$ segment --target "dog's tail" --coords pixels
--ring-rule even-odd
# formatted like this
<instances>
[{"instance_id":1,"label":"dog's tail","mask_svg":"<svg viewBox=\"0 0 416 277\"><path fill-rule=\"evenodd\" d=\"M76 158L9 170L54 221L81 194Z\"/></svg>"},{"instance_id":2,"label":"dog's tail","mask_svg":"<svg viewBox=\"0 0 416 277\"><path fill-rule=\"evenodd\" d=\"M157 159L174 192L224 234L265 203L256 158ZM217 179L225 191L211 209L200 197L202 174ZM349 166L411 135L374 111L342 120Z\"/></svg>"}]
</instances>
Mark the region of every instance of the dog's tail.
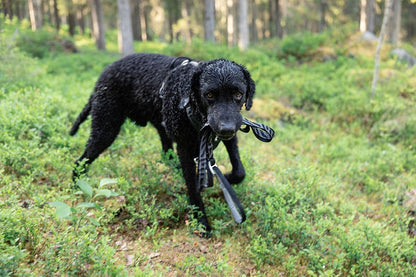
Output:
<instances>
[{"instance_id":1,"label":"dog's tail","mask_svg":"<svg viewBox=\"0 0 416 277\"><path fill-rule=\"evenodd\" d=\"M69 133L71 136L75 135L78 130L80 125L85 121L90 113L91 109L91 97L88 102L83 109L74 123Z\"/></svg>"}]
</instances>

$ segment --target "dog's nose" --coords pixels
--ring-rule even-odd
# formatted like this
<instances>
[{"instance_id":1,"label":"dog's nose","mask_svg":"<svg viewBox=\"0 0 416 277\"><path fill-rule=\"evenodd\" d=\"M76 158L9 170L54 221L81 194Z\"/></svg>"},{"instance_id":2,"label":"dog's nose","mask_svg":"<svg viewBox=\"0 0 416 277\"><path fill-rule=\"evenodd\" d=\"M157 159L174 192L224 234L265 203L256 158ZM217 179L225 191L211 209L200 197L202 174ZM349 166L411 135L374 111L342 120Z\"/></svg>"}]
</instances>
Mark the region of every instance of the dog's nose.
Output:
<instances>
[{"instance_id":1,"label":"dog's nose","mask_svg":"<svg viewBox=\"0 0 416 277\"><path fill-rule=\"evenodd\" d=\"M219 130L218 130L221 136L229 137L234 135L235 131L235 124L226 122L221 122L219 126Z\"/></svg>"}]
</instances>

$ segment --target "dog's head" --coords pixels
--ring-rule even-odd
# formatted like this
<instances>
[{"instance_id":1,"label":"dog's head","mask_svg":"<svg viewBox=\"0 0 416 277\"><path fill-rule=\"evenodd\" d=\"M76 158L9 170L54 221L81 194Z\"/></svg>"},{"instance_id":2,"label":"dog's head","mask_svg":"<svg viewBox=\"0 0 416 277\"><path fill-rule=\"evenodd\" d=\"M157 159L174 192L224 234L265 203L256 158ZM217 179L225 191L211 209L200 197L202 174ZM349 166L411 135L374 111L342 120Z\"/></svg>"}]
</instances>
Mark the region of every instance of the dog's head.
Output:
<instances>
[{"instance_id":1,"label":"dog's head","mask_svg":"<svg viewBox=\"0 0 416 277\"><path fill-rule=\"evenodd\" d=\"M208 123L217 136L223 140L228 140L232 138L239 129L242 123L242 116L240 112L244 104L247 110L251 109L253 96L255 92L255 84L246 68L231 61L220 59L204 63L199 64L192 78L192 90L195 94L201 109L205 113Z\"/></svg>"}]
</instances>

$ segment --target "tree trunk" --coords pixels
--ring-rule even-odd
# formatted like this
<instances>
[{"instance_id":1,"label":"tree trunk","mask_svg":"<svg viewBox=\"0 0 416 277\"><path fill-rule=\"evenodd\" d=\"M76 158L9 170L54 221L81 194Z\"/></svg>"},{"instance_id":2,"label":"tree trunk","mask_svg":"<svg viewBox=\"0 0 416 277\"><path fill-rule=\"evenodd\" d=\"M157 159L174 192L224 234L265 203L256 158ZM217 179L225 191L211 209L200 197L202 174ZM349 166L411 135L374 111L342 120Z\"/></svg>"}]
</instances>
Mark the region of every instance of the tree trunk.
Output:
<instances>
[{"instance_id":1,"label":"tree trunk","mask_svg":"<svg viewBox=\"0 0 416 277\"><path fill-rule=\"evenodd\" d=\"M190 0L186 0L182 2L182 16L184 19L186 23L186 30L183 30L183 34L187 42L191 42L193 35L192 24L191 20L192 10L192 1Z\"/></svg>"},{"instance_id":2,"label":"tree trunk","mask_svg":"<svg viewBox=\"0 0 416 277\"><path fill-rule=\"evenodd\" d=\"M275 32L275 36L281 39L283 36L283 34L281 22L281 15L280 2L279 0L275 0L274 3L274 8L275 14L274 18Z\"/></svg>"},{"instance_id":3,"label":"tree trunk","mask_svg":"<svg viewBox=\"0 0 416 277\"><path fill-rule=\"evenodd\" d=\"M255 0L252 0L250 1L251 5L250 9L251 11L251 18L250 33L250 37L252 41L257 42L258 40L258 35L257 24L256 24L258 17L258 11L257 6Z\"/></svg>"},{"instance_id":4,"label":"tree trunk","mask_svg":"<svg viewBox=\"0 0 416 277\"><path fill-rule=\"evenodd\" d=\"M364 32L368 31L374 33L375 29L375 15L374 4L374 0L361 0L360 21L360 32Z\"/></svg>"},{"instance_id":5,"label":"tree trunk","mask_svg":"<svg viewBox=\"0 0 416 277\"><path fill-rule=\"evenodd\" d=\"M141 9L140 11L141 5L141 0L134 0L132 1L131 2L132 11L131 15L132 25L133 35L133 39L137 41L142 41L142 35L141 16Z\"/></svg>"},{"instance_id":6,"label":"tree trunk","mask_svg":"<svg viewBox=\"0 0 416 277\"><path fill-rule=\"evenodd\" d=\"M106 50L105 39L104 25L103 16L101 2L101 0L89 0L91 11L92 24L93 36L96 42L97 49L102 50Z\"/></svg>"},{"instance_id":7,"label":"tree trunk","mask_svg":"<svg viewBox=\"0 0 416 277\"><path fill-rule=\"evenodd\" d=\"M85 34L85 8L86 8L85 4L83 4L78 8L77 13L77 20L79 28L80 34Z\"/></svg>"},{"instance_id":8,"label":"tree trunk","mask_svg":"<svg viewBox=\"0 0 416 277\"><path fill-rule=\"evenodd\" d=\"M233 46L235 45L234 34L234 21L233 4L233 0L227 0L227 16L226 20L227 24L227 43L229 46Z\"/></svg>"},{"instance_id":9,"label":"tree trunk","mask_svg":"<svg viewBox=\"0 0 416 277\"><path fill-rule=\"evenodd\" d=\"M367 0L367 6L366 10L367 14L367 31L374 33L375 31L375 15L374 0Z\"/></svg>"},{"instance_id":10,"label":"tree trunk","mask_svg":"<svg viewBox=\"0 0 416 277\"><path fill-rule=\"evenodd\" d=\"M320 15L320 20L319 27L318 29L320 33L323 32L327 24L326 21L326 16L327 4L328 6L327 0L321 0L319 1Z\"/></svg>"},{"instance_id":11,"label":"tree trunk","mask_svg":"<svg viewBox=\"0 0 416 277\"><path fill-rule=\"evenodd\" d=\"M367 0L361 0L360 7L360 31L364 33L365 32L367 31Z\"/></svg>"},{"instance_id":12,"label":"tree trunk","mask_svg":"<svg viewBox=\"0 0 416 277\"><path fill-rule=\"evenodd\" d=\"M76 22L75 7L72 0L66 0L67 16L67 20L69 27L69 35L73 37L75 33Z\"/></svg>"},{"instance_id":13,"label":"tree trunk","mask_svg":"<svg viewBox=\"0 0 416 277\"><path fill-rule=\"evenodd\" d=\"M13 18L13 14L12 3L11 1L13 0L4 0L3 3L3 12L5 17L7 17L8 16L11 21Z\"/></svg>"},{"instance_id":14,"label":"tree trunk","mask_svg":"<svg viewBox=\"0 0 416 277\"><path fill-rule=\"evenodd\" d=\"M387 34L388 40L392 45L397 45L399 37L401 20L401 0L390 0L393 1L392 13L390 15Z\"/></svg>"},{"instance_id":15,"label":"tree trunk","mask_svg":"<svg viewBox=\"0 0 416 277\"><path fill-rule=\"evenodd\" d=\"M249 41L249 36L248 15L248 0L239 0L238 13L239 17L238 22L239 20L239 47L244 50L248 49Z\"/></svg>"},{"instance_id":16,"label":"tree trunk","mask_svg":"<svg viewBox=\"0 0 416 277\"><path fill-rule=\"evenodd\" d=\"M37 30L42 28L42 21L41 4L41 0L28 0L29 13L30 17L31 25L32 30Z\"/></svg>"},{"instance_id":17,"label":"tree trunk","mask_svg":"<svg viewBox=\"0 0 416 277\"><path fill-rule=\"evenodd\" d=\"M380 61L380 53L384 37L386 31L386 27L388 24L389 19L394 2L393 1L395 0L385 0L387 1L384 13L383 20L377 46L375 57L375 67L373 77L371 92L370 101L374 98L379 73Z\"/></svg>"},{"instance_id":18,"label":"tree trunk","mask_svg":"<svg viewBox=\"0 0 416 277\"><path fill-rule=\"evenodd\" d=\"M215 34L214 36L215 28L215 7L214 0L205 0L205 5L204 30L204 36L206 41L215 41Z\"/></svg>"},{"instance_id":19,"label":"tree trunk","mask_svg":"<svg viewBox=\"0 0 416 277\"><path fill-rule=\"evenodd\" d=\"M153 38L152 31L150 25L150 15L152 8L149 3L147 3L144 8L143 11L143 17L145 30L146 38L147 41L151 41Z\"/></svg>"},{"instance_id":20,"label":"tree trunk","mask_svg":"<svg viewBox=\"0 0 416 277\"><path fill-rule=\"evenodd\" d=\"M57 0L53 0L53 5L54 21L56 30L59 31L60 29L60 19L58 7L57 2Z\"/></svg>"},{"instance_id":21,"label":"tree trunk","mask_svg":"<svg viewBox=\"0 0 416 277\"><path fill-rule=\"evenodd\" d=\"M133 37L131 20L129 0L117 0L119 20L119 51L125 56L129 55L134 53L133 42Z\"/></svg>"}]
</instances>

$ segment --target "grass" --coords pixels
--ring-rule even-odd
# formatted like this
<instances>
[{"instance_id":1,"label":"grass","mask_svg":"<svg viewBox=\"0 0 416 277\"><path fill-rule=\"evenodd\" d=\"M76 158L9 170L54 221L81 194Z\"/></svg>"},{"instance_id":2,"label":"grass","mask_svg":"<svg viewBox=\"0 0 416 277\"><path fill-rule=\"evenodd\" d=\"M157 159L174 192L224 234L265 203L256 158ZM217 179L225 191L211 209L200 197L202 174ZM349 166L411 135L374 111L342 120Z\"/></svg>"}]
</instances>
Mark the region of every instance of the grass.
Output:
<instances>
[{"instance_id":1,"label":"grass","mask_svg":"<svg viewBox=\"0 0 416 277\"><path fill-rule=\"evenodd\" d=\"M414 228L416 173L416 150L415 69L406 67L384 54L380 81L375 99L368 101L372 74L372 58L356 42L350 51L334 44L347 45L352 36L332 34L297 36L282 42L268 42L244 52L197 41L191 44L140 43L135 45L136 50L188 56L203 59L226 57L246 65L256 82L257 90L253 110L245 113L248 118L268 124L276 130L276 138L269 144L260 143L250 134L239 133L241 156L248 173L245 182L234 187L247 213L248 220L238 227L233 221L218 184L203 193L208 215L214 230L212 239L201 239L194 232L198 227L191 214L181 173L160 155L161 147L156 131L151 127L139 128L129 121L124 125L117 140L93 165L80 190L75 189L71 181L72 163L81 154L89 133L89 122L83 124L75 138L67 135L72 123L87 100L103 67L119 58L109 42L109 52L97 52L89 38L81 37L74 39L82 52L70 54L57 51L34 58L29 50L16 46L12 38L16 27L24 34L21 24L2 21L0 36L0 247L0 275L35 276L39 275L230 276L355 276L413 276L416 259ZM224 146L219 146L215 153L218 164L224 172L230 167ZM322 62L316 47L339 49L334 58ZM303 39L311 49L299 48L295 43ZM45 34L46 40L57 36Z\"/></svg>"}]
</instances>

